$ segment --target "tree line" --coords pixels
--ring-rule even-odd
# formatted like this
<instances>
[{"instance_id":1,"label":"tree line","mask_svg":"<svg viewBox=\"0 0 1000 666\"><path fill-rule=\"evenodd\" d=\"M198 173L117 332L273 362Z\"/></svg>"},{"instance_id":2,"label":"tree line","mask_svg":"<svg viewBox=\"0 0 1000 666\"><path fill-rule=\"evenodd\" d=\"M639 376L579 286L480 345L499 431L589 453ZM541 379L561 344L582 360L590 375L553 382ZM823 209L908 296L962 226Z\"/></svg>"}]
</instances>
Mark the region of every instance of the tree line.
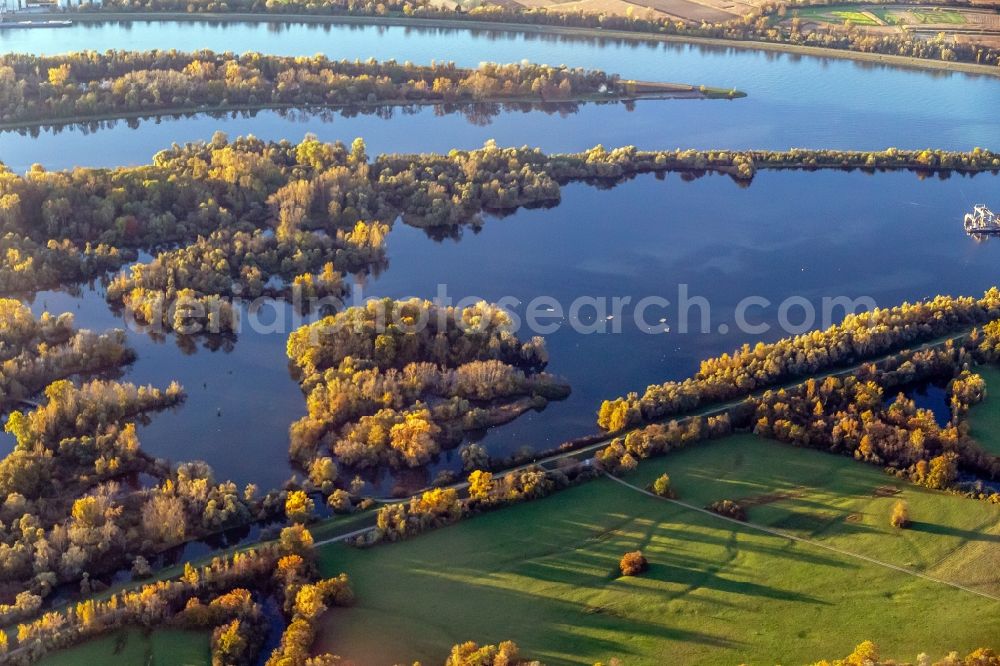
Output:
<instances>
[{"instance_id":1,"label":"tree line","mask_svg":"<svg viewBox=\"0 0 1000 666\"><path fill-rule=\"evenodd\" d=\"M755 434L800 446L851 456L860 461L881 466L888 472L933 489L950 491L997 503L1000 495L977 482L962 481L963 475L986 480L1000 478L1000 458L987 452L971 437L966 416L970 407L985 398L985 381L973 370L978 363L994 363L1000 325L989 323L990 334L976 328L963 342L893 355L844 374L808 379L796 385L768 390L719 414L655 423L632 430L595 454L598 465L612 473L629 472L641 461L705 439L724 436L736 430L752 430ZM905 393L910 387L930 382L946 387L952 418L945 424L939 423L931 410L920 408Z\"/></svg>"},{"instance_id":2,"label":"tree line","mask_svg":"<svg viewBox=\"0 0 1000 666\"><path fill-rule=\"evenodd\" d=\"M635 84L603 71L543 65L482 63L478 68L460 68L449 62L420 66L408 62L331 60L320 54L309 57L276 56L250 52L241 55L209 51L181 52L174 50L131 51L111 50L105 52L87 51L55 55L7 54L0 56L0 123L43 123L89 117L158 112L206 107L343 106L514 100L523 101L556 101L595 96L610 99L635 95Z\"/></svg>"},{"instance_id":3,"label":"tree line","mask_svg":"<svg viewBox=\"0 0 1000 666\"><path fill-rule=\"evenodd\" d=\"M598 471L578 463L555 471L547 471L537 465L499 475L476 469L467 478L467 493L462 497L456 488L434 488L423 492L404 503L387 504L378 510L375 529L353 538L352 545L359 547L369 547L377 544L407 539L428 530L438 528L481 513L518 503L543 498L557 491L596 478Z\"/></svg>"},{"instance_id":4,"label":"tree line","mask_svg":"<svg viewBox=\"0 0 1000 666\"><path fill-rule=\"evenodd\" d=\"M896 660L882 656L882 652L873 641L864 641L856 646L852 653L841 659L828 660L824 659L814 663L812 666L858 666L863 664L867 666L936 666L1000 666L1000 656L992 648L979 648L970 652L963 657L959 652L955 651L940 659L932 661L926 653L920 653L914 662Z\"/></svg>"},{"instance_id":5,"label":"tree line","mask_svg":"<svg viewBox=\"0 0 1000 666\"><path fill-rule=\"evenodd\" d=\"M320 616L331 606L350 606L355 600L347 575L322 579L318 572L310 533L299 525L283 529L279 539L250 550L213 558L208 564L197 566L187 563L181 575L113 593L106 599L89 598L16 626L16 644L0 631L0 653L5 663L27 665L52 652L112 632L135 626L151 629L165 626L193 630L211 630L211 662L220 666L256 663L268 630L259 598L273 596L286 622L278 645L265 661L270 665L307 663ZM310 658L310 663L334 663L328 654Z\"/></svg>"},{"instance_id":6,"label":"tree line","mask_svg":"<svg viewBox=\"0 0 1000 666\"><path fill-rule=\"evenodd\" d=\"M1000 290L993 287L980 298L940 296L927 300L847 315L842 322L822 331L813 331L767 344L745 345L732 353L702 361L698 373L684 380L649 386L642 395L634 393L602 403L598 415L598 425L607 430L616 431L645 422L655 421L709 404L748 396L755 391L870 359L943 336L959 334L997 319L1000 315Z\"/></svg>"}]
</instances>

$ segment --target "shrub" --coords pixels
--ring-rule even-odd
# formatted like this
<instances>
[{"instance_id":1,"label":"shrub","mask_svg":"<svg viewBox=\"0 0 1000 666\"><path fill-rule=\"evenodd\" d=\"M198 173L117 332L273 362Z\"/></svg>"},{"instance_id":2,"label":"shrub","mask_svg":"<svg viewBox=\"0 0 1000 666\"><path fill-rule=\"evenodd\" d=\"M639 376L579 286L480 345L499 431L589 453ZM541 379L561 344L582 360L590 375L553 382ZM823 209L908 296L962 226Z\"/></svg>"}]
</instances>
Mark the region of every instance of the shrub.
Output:
<instances>
[{"instance_id":1,"label":"shrub","mask_svg":"<svg viewBox=\"0 0 1000 666\"><path fill-rule=\"evenodd\" d=\"M714 502L706 508L711 511L726 517L741 521L747 521L747 514L745 508L737 502L726 499Z\"/></svg>"},{"instance_id":2,"label":"shrub","mask_svg":"<svg viewBox=\"0 0 1000 666\"><path fill-rule=\"evenodd\" d=\"M621 574L625 576L634 576L644 572L648 569L648 562L641 551L634 551L623 554L620 563Z\"/></svg>"},{"instance_id":3,"label":"shrub","mask_svg":"<svg viewBox=\"0 0 1000 666\"><path fill-rule=\"evenodd\" d=\"M141 579L150 577L152 574L152 567L146 558L142 556L138 556L133 560L132 571L132 575L134 579Z\"/></svg>"},{"instance_id":4,"label":"shrub","mask_svg":"<svg viewBox=\"0 0 1000 666\"><path fill-rule=\"evenodd\" d=\"M658 496L672 499L676 497L676 493L672 487L670 478L668 474L664 473L651 484L651 491Z\"/></svg>"}]
</instances>

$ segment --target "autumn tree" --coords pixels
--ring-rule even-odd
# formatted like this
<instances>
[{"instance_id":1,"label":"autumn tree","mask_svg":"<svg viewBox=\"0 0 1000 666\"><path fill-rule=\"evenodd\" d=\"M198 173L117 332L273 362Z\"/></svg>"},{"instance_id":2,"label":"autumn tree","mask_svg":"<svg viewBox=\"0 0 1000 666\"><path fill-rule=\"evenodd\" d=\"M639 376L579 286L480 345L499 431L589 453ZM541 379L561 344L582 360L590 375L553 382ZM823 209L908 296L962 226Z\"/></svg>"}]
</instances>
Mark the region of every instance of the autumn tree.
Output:
<instances>
[{"instance_id":1,"label":"autumn tree","mask_svg":"<svg viewBox=\"0 0 1000 666\"><path fill-rule=\"evenodd\" d=\"M900 529L907 528L910 524L910 519L908 506L906 502L902 500L898 500L893 507L890 522L893 527Z\"/></svg>"},{"instance_id":2,"label":"autumn tree","mask_svg":"<svg viewBox=\"0 0 1000 666\"><path fill-rule=\"evenodd\" d=\"M658 496L672 499L676 497L676 493L672 486L670 477L666 472L655 479L651 486L651 490Z\"/></svg>"},{"instance_id":3,"label":"autumn tree","mask_svg":"<svg viewBox=\"0 0 1000 666\"><path fill-rule=\"evenodd\" d=\"M632 551L624 554L621 559L619 565L622 576L635 576L645 572L648 568L648 562L641 551Z\"/></svg>"}]
</instances>

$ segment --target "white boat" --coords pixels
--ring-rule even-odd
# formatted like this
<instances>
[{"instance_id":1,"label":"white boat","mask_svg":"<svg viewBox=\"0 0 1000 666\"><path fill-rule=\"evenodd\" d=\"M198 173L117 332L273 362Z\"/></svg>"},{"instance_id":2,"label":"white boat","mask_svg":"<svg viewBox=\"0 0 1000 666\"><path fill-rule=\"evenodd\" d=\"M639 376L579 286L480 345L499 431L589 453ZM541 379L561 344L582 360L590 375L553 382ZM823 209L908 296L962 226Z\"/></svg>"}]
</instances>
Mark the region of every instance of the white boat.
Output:
<instances>
[{"instance_id":1,"label":"white boat","mask_svg":"<svg viewBox=\"0 0 1000 666\"><path fill-rule=\"evenodd\" d=\"M973 212L965 214L964 221L964 227L966 232L970 234L1000 234L1000 217L983 204L978 204L973 207Z\"/></svg>"}]
</instances>

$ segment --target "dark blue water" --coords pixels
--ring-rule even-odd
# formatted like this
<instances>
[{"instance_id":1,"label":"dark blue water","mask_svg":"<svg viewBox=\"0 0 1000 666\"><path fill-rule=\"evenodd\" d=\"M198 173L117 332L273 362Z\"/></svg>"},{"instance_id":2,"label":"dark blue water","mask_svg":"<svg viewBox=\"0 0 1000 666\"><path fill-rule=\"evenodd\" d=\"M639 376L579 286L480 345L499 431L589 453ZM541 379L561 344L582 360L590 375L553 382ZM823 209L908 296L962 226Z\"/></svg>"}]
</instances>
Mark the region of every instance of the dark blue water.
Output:
<instances>
[{"instance_id":1,"label":"dark blue water","mask_svg":"<svg viewBox=\"0 0 1000 666\"><path fill-rule=\"evenodd\" d=\"M267 632L255 662L256 666L264 666L272 652L280 645L282 635L287 625L287 621L277 600L272 595L267 597L254 599L261 604L266 623Z\"/></svg>"},{"instance_id":2,"label":"dark blue water","mask_svg":"<svg viewBox=\"0 0 1000 666\"><path fill-rule=\"evenodd\" d=\"M929 383L922 383L887 392L884 398L884 406L889 407L897 398L900 393L915 403L916 407L931 411L938 426L944 427L953 419L946 386L941 386Z\"/></svg>"}]
</instances>

